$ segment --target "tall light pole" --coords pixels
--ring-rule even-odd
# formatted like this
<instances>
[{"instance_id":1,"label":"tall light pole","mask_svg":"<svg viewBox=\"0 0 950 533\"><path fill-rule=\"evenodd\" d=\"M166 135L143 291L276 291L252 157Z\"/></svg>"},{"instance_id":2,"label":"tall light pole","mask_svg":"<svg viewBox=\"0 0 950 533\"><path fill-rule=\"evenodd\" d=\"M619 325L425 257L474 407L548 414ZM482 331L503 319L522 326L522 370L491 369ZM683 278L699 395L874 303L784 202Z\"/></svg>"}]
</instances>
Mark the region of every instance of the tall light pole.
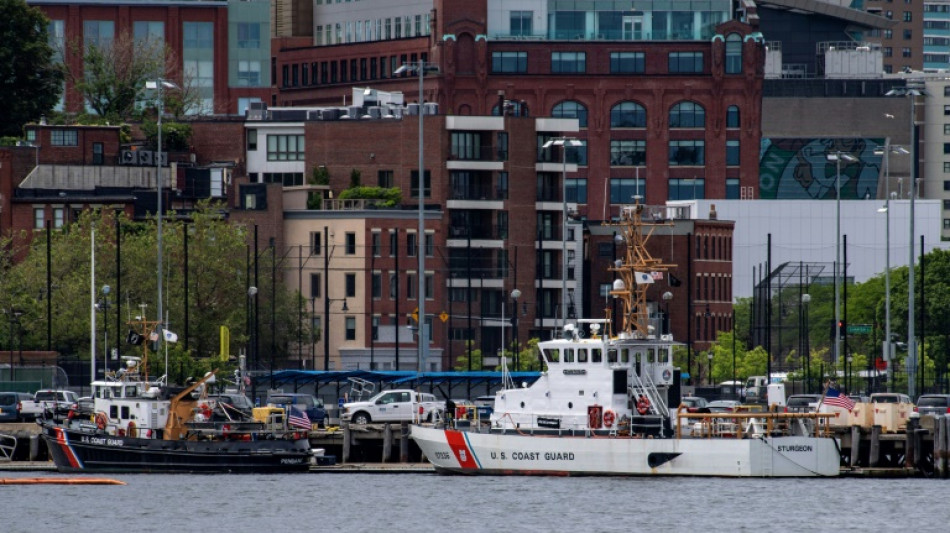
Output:
<instances>
[{"instance_id":1,"label":"tall light pole","mask_svg":"<svg viewBox=\"0 0 950 533\"><path fill-rule=\"evenodd\" d=\"M420 59L418 62L405 64L396 69L395 74L400 74L411 72L417 74L418 80L418 199L418 234L417 238L418 250L418 321L418 371L423 373L428 353L428 331L426 325L425 298L425 254L424 207L424 138L423 134L424 98L424 76L426 71L436 72L439 68Z\"/></svg>"},{"instance_id":2,"label":"tall light pole","mask_svg":"<svg viewBox=\"0 0 950 533\"><path fill-rule=\"evenodd\" d=\"M805 369L804 373L805 379L805 393L810 393L810 356L809 335L810 331L809 326L809 321L808 308L811 298L810 294L805 293L801 295L802 308L803 306L802 318L804 334L803 343L803 349L804 365Z\"/></svg>"},{"instance_id":3,"label":"tall light pole","mask_svg":"<svg viewBox=\"0 0 950 533\"><path fill-rule=\"evenodd\" d=\"M842 282L839 272L842 272L841 257L840 203L841 195L841 171L840 164L842 159L848 162L856 162L858 159L849 154L841 151L836 151L826 155L828 161L834 161L836 165L835 185L836 193L836 228L835 232L836 240L836 255L834 271L834 305L835 335L834 344L835 348L834 353L835 361L836 365L840 359L841 347L840 295L839 297Z\"/></svg>"},{"instance_id":4,"label":"tall light pole","mask_svg":"<svg viewBox=\"0 0 950 533\"><path fill-rule=\"evenodd\" d=\"M911 158L909 186L910 201L909 208L909 246L908 279L908 357L906 363L908 378L908 396L915 397L916 366L915 311L914 279L915 275L914 236L915 201L918 158L918 145L916 121L916 96L926 95L926 91L914 87L906 86L893 89L887 92L886 96L907 96L910 103L910 130Z\"/></svg>"},{"instance_id":5,"label":"tall light pole","mask_svg":"<svg viewBox=\"0 0 950 533\"><path fill-rule=\"evenodd\" d=\"M908 150L901 146L890 145L887 138L884 149L879 153L876 149L875 154L884 156L885 182L885 205L877 211L885 213L885 297L885 338L882 346L883 358L887 365L887 390L892 392L893 374L892 351L890 301L890 268L889 264L890 248L890 225L889 202L891 195L889 188L889 153L908 154Z\"/></svg>"},{"instance_id":6,"label":"tall light pole","mask_svg":"<svg viewBox=\"0 0 950 533\"><path fill-rule=\"evenodd\" d=\"M158 301L157 305L158 319L159 341L164 338L163 331L164 327L162 283L163 271L162 264L163 260L162 195L162 180L161 176L162 166L162 116L164 112L164 89L181 89L178 85L162 78L146 81L146 89L158 90L157 131L156 177L157 206L156 210L157 228L157 293Z\"/></svg>"},{"instance_id":7,"label":"tall light pole","mask_svg":"<svg viewBox=\"0 0 950 533\"><path fill-rule=\"evenodd\" d=\"M561 146L562 164L562 270L561 276L562 278L562 291L560 300L561 308L562 327L566 324L567 316L567 271L568 267L567 260L567 246L566 242L567 230L567 221L566 176L567 172L566 161L567 147L578 147L584 144L575 138L571 137L559 137L548 140L541 147L545 149L555 146Z\"/></svg>"}]
</instances>

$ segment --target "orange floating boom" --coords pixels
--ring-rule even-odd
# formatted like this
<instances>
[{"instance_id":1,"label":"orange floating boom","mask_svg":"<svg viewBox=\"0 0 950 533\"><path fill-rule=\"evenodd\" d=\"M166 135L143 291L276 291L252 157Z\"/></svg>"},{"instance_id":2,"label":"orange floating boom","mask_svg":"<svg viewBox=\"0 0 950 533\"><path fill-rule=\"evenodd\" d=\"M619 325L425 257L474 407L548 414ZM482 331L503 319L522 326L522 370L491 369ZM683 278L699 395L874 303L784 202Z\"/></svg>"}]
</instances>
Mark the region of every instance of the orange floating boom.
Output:
<instances>
[{"instance_id":1,"label":"orange floating boom","mask_svg":"<svg viewBox=\"0 0 950 533\"><path fill-rule=\"evenodd\" d=\"M59 478L52 477L48 478L0 478L0 485L19 485L42 484L75 485L126 485L126 483L118 480L103 478L89 478L85 477L79 478Z\"/></svg>"}]
</instances>

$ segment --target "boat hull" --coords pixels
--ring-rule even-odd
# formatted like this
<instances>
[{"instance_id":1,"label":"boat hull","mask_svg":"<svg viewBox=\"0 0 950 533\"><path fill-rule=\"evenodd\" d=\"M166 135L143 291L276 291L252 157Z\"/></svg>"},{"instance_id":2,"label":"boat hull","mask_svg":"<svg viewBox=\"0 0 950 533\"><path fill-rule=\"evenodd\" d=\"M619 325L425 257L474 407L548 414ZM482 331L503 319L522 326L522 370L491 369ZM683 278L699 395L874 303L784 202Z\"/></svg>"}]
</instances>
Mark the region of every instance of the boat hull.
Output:
<instances>
[{"instance_id":1,"label":"boat hull","mask_svg":"<svg viewBox=\"0 0 950 533\"><path fill-rule=\"evenodd\" d=\"M598 436L587 437L534 436L515 433L484 433L430 428L413 425L410 434L430 462L441 473L504 475L673 476L760 477L829 477L839 475L840 454L833 438L790 436L737 439L660 439Z\"/></svg>"},{"instance_id":2,"label":"boat hull","mask_svg":"<svg viewBox=\"0 0 950 533\"><path fill-rule=\"evenodd\" d=\"M130 473L153 472L180 473L269 473L304 472L309 469L311 452L308 439L284 440L273 439L241 441L233 440L171 441L108 435L90 430L65 427L58 424L42 424L42 436L48 446L52 459L60 472L125 472Z\"/></svg>"}]
</instances>

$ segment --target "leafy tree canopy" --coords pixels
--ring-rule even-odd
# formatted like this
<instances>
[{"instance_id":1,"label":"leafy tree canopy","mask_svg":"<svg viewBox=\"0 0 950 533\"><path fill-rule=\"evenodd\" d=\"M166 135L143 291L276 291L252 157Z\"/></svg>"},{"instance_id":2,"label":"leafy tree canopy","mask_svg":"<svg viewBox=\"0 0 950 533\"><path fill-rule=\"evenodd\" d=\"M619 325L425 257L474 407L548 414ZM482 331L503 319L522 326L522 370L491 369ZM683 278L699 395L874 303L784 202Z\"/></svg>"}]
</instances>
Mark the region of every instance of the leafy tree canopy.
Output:
<instances>
[{"instance_id":1,"label":"leafy tree canopy","mask_svg":"<svg viewBox=\"0 0 950 533\"><path fill-rule=\"evenodd\" d=\"M0 122L0 136L21 136L23 125L50 111L56 104L62 91L63 73L56 59L54 49L49 44L47 26L49 21L39 9L29 7L24 0L0 0L0 78L0 101L4 105L3 118Z\"/></svg>"}]
</instances>

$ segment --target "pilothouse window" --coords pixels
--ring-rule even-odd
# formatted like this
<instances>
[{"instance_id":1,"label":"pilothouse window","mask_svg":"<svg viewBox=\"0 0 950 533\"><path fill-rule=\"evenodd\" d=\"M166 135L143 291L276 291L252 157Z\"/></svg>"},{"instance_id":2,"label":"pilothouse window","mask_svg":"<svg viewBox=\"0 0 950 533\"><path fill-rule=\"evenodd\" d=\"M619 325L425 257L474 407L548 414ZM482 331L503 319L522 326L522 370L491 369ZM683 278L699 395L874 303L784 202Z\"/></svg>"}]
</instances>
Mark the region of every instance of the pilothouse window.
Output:
<instances>
[{"instance_id":1,"label":"pilothouse window","mask_svg":"<svg viewBox=\"0 0 950 533\"><path fill-rule=\"evenodd\" d=\"M541 350L545 358L550 362L559 362L559 352L556 350L545 350Z\"/></svg>"},{"instance_id":2,"label":"pilothouse window","mask_svg":"<svg viewBox=\"0 0 950 533\"><path fill-rule=\"evenodd\" d=\"M615 363L618 361L618 357L617 350L615 349L609 349L608 352L608 363Z\"/></svg>"},{"instance_id":3,"label":"pilothouse window","mask_svg":"<svg viewBox=\"0 0 950 533\"><path fill-rule=\"evenodd\" d=\"M564 349L564 354L563 361L566 363L572 363L575 361L574 350L573 348L566 348L568 349Z\"/></svg>"},{"instance_id":4,"label":"pilothouse window","mask_svg":"<svg viewBox=\"0 0 950 533\"><path fill-rule=\"evenodd\" d=\"M602 361L602 350L598 348L595 348L591 350L591 362L594 363L601 363Z\"/></svg>"},{"instance_id":5,"label":"pilothouse window","mask_svg":"<svg viewBox=\"0 0 950 533\"><path fill-rule=\"evenodd\" d=\"M584 348L585 349L578 349L578 362L580 363L584 363L588 362L588 349Z\"/></svg>"}]
</instances>

